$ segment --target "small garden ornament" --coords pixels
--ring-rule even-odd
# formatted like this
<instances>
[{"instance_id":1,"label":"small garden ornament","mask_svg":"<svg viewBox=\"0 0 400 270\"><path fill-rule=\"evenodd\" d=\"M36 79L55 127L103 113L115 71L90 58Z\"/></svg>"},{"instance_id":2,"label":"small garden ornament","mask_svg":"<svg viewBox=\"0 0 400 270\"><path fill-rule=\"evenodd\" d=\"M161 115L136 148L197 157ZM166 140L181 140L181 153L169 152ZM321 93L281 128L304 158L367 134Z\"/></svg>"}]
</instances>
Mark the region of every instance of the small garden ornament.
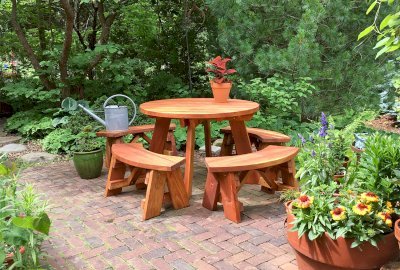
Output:
<instances>
[{"instance_id":1,"label":"small garden ornament","mask_svg":"<svg viewBox=\"0 0 400 270\"><path fill-rule=\"evenodd\" d=\"M214 74L215 78L213 78L210 82L215 102L226 103L229 97L229 94L232 87L232 81L226 78L225 75L230 75L236 73L236 69L227 69L226 65L232 59L228 58L223 58L220 56L218 56L212 60L208 63L212 65L212 68L208 68L206 71Z\"/></svg>"}]
</instances>

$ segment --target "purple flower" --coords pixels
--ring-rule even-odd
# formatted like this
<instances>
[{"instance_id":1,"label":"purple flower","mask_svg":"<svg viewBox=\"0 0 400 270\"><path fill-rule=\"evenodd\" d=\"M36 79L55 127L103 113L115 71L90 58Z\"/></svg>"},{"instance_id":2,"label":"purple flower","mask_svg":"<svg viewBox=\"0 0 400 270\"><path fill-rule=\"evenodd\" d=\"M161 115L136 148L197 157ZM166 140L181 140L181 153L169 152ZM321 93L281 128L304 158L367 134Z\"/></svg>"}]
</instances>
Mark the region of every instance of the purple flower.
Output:
<instances>
[{"instance_id":1,"label":"purple flower","mask_svg":"<svg viewBox=\"0 0 400 270\"><path fill-rule=\"evenodd\" d=\"M325 137L327 134L328 126L328 122L326 118L326 116L323 111L321 114L321 127L319 131L319 136L321 137Z\"/></svg>"},{"instance_id":2,"label":"purple flower","mask_svg":"<svg viewBox=\"0 0 400 270\"><path fill-rule=\"evenodd\" d=\"M317 134L321 137L323 137L327 136L327 131L326 127L322 126L319 131L319 134Z\"/></svg>"},{"instance_id":3,"label":"purple flower","mask_svg":"<svg viewBox=\"0 0 400 270\"><path fill-rule=\"evenodd\" d=\"M301 140L301 143L304 144L306 143L306 139L299 133L298 132L298 136Z\"/></svg>"},{"instance_id":4,"label":"purple flower","mask_svg":"<svg viewBox=\"0 0 400 270\"><path fill-rule=\"evenodd\" d=\"M314 143L314 139L310 134L309 139L309 141L312 143Z\"/></svg>"},{"instance_id":5,"label":"purple flower","mask_svg":"<svg viewBox=\"0 0 400 270\"><path fill-rule=\"evenodd\" d=\"M326 116L323 111L321 114L321 124L322 126L326 126L327 128L328 124L327 119L326 120Z\"/></svg>"},{"instance_id":6,"label":"purple flower","mask_svg":"<svg viewBox=\"0 0 400 270\"><path fill-rule=\"evenodd\" d=\"M311 156L314 157L316 156L316 152L313 150L312 149Z\"/></svg>"}]
</instances>

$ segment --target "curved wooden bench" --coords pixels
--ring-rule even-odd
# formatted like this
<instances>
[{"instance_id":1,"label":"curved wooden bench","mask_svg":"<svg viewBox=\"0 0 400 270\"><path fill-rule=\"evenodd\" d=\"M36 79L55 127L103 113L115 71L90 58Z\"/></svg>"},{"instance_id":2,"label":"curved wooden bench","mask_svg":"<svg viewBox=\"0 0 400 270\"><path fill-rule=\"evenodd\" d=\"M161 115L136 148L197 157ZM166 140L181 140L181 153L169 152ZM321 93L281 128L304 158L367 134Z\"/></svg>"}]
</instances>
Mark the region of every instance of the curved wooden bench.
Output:
<instances>
[{"instance_id":1,"label":"curved wooden bench","mask_svg":"<svg viewBox=\"0 0 400 270\"><path fill-rule=\"evenodd\" d=\"M109 169L111 158L111 151L112 145L116 144L123 143L122 138L127 135L133 135L131 143L137 143L140 138L144 139L144 140L150 144L151 140L146 134L146 133L154 131L155 126L153 123L148 125L134 126L129 127L128 130L122 131L109 131L103 130L96 133L98 137L107 137L106 145L106 149L105 166ZM165 149L169 154L173 155L177 155L176 143L173 132L176 128L175 124L171 123L169 127L169 133L168 131L167 141L165 145Z\"/></svg>"},{"instance_id":2,"label":"curved wooden bench","mask_svg":"<svg viewBox=\"0 0 400 270\"><path fill-rule=\"evenodd\" d=\"M241 221L240 213L241 205L238 199L237 193L249 177L258 177L259 184L273 191L285 189L297 189L298 185L295 177L295 166L294 159L300 149L295 147L291 147L270 145L259 151L242 155L219 157L210 157L205 159L208 170L208 172L203 199L203 206L210 210L217 210L217 203L220 197L224 208L224 213L225 217L237 223ZM287 177L285 182L281 183L276 182L275 170L270 170L278 165L285 165L289 168L288 172L291 177ZM235 174L239 174L239 184L237 184Z\"/></svg>"},{"instance_id":3,"label":"curved wooden bench","mask_svg":"<svg viewBox=\"0 0 400 270\"><path fill-rule=\"evenodd\" d=\"M290 141L291 139L290 137L284 134L278 132L256 128L246 128L248 134L251 142L253 144L256 146L257 150L263 149L269 145L282 145ZM230 125L221 129L220 132L224 134L223 142L221 148L221 156L233 155L232 153L234 142Z\"/></svg>"},{"instance_id":4,"label":"curved wooden bench","mask_svg":"<svg viewBox=\"0 0 400 270\"><path fill-rule=\"evenodd\" d=\"M182 175L180 170L180 166L185 163L185 158L181 157L158 154L145 149L141 144L133 143L129 144L114 144L112 147L112 155L108 177L105 192L105 197L118 194L122 191L122 188L135 183L144 170L146 170L146 182L147 186L146 197L142 203L143 213L143 220L145 220L160 215L163 201L165 184L167 185L172 204L175 209L183 208L189 206L189 198L184 187ZM126 165L131 168L131 174L125 179Z\"/></svg>"}]
</instances>

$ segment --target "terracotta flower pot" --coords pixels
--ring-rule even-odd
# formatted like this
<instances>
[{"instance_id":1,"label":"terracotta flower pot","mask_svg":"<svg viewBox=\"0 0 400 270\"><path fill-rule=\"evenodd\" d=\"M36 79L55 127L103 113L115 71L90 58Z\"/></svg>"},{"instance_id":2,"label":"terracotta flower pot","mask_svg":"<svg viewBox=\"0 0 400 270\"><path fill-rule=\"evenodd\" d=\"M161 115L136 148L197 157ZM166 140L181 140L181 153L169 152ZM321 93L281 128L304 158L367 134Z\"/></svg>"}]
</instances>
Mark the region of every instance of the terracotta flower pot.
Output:
<instances>
[{"instance_id":1,"label":"terracotta flower pot","mask_svg":"<svg viewBox=\"0 0 400 270\"><path fill-rule=\"evenodd\" d=\"M229 94L232 87L232 82L222 83L217 83L212 80L210 82L214 98L215 102L220 103L225 103L227 102L229 98Z\"/></svg>"},{"instance_id":2,"label":"terracotta flower pot","mask_svg":"<svg viewBox=\"0 0 400 270\"><path fill-rule=\"evenodd\" d=\"M297 231L291 232L290 229L294 226L291 224L295 218L294 214L288 213L288 220L287 235L289 244L294 248L296 255L299 270L342 270L359 269L368 270L378 269L386 263L398 257L398 245L394 233L386 234L378 244L378 249L369 243L364 243L358 248L350 248L353 240L340 237L336 240L331 239L326 233L316 240L311 241L304 235L299 238Z\"/></svg>"}]
</instances>

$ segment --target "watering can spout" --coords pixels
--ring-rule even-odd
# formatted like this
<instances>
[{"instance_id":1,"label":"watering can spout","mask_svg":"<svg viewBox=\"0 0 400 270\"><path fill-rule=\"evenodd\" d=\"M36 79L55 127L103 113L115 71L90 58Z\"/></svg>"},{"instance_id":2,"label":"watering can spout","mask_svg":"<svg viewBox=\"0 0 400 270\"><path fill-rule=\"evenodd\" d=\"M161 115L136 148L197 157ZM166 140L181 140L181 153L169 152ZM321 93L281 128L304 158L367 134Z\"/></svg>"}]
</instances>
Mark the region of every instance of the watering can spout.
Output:
<instances>
[{"instance_id":1,"label":"watering can spout","mask_svg":"<svg viewBox=\"0 0 400 270\"><path fill-rule=\"evenodd\" d=\"M82 105L80 104L77 105L93 118L99 122L103 125L106 126L106 122L101 118L99 117L91 111Z\"/></svg>"}]
</instances>

